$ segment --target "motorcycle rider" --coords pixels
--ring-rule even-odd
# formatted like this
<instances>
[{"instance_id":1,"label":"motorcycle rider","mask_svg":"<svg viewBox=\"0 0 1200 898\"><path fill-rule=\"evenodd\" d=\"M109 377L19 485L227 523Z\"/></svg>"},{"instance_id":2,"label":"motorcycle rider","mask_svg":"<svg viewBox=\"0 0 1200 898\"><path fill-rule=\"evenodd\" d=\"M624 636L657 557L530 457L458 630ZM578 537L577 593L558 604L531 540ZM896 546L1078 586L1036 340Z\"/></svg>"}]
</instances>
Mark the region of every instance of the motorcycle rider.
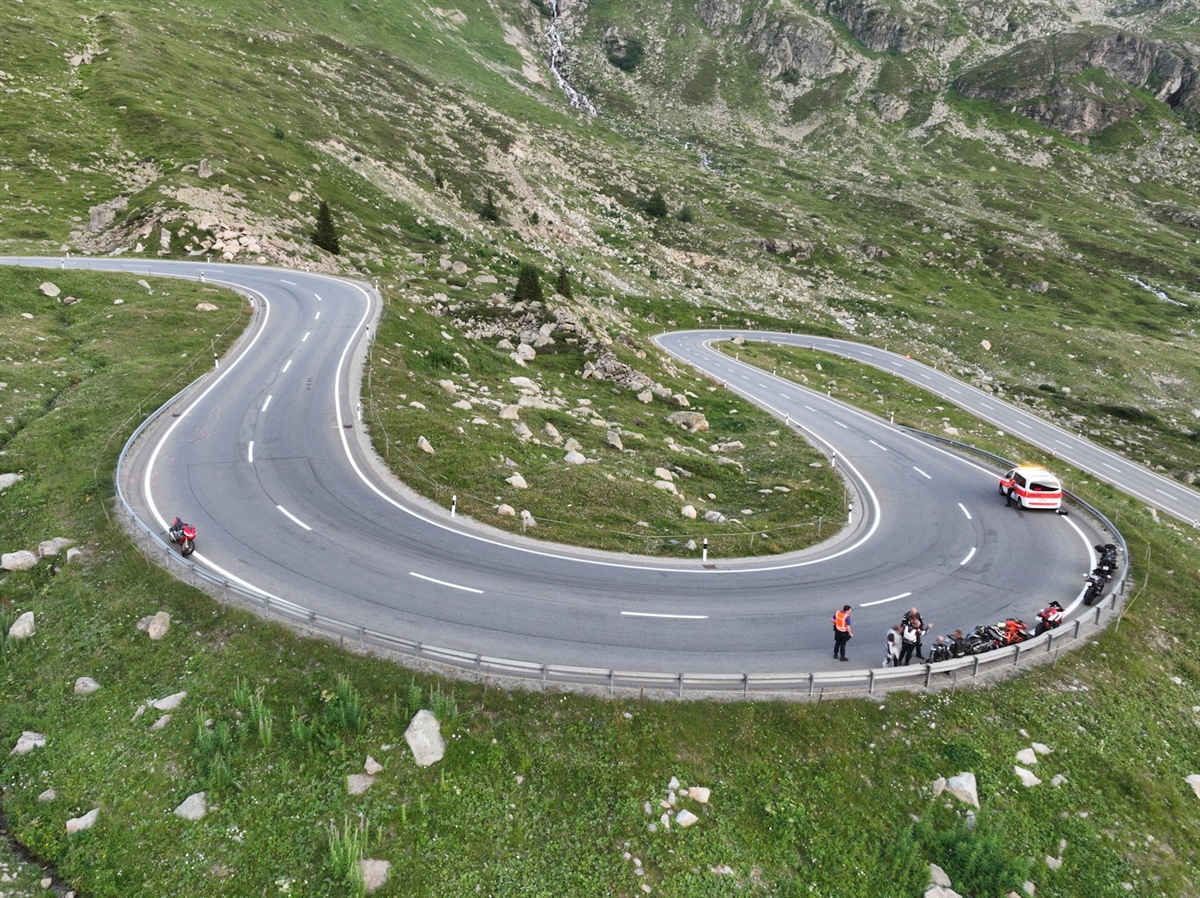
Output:
<instances>
[{"instance_id":1,"label":"motorcycle rider","mask_svg":"<svg viewBox=\"0 0 1200 898\"><path fill-rule=\"evenodd\" d=\"M916 634L915 641L915 649L916 657L920 660L924 660L922 637L929 632L930 627L925 624L917 608L914 606L910 610L902 619L901 624L902 631L907 625L911 621Z\"/></svg>"},{"instance_id":2,"label":"motorcycle rider","mask_svg":"<svg viewBox=\"0 0 1200 898\"><path fill-rule=\"evenodd\" d=\"M185 529L190 527L177 516L176 516L171 526L168 531L168 535L172 541L178 543L182 541Z\"/></svg>"}]
</instances>

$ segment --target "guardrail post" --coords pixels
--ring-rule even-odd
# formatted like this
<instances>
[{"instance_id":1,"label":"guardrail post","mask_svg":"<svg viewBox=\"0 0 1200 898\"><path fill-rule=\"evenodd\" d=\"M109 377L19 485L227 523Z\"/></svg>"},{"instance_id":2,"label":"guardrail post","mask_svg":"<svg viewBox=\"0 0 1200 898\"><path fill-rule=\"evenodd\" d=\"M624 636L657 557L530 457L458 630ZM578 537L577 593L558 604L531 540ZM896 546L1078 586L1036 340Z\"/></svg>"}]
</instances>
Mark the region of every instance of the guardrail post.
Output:
<instances>
[{"instance_id":1,"label":"guardrail post","mask_svg":"<svg viewBox=\"0 0 1200 898\"><path fill-rule=\"evenodd\" d=\"M683 694L684 676L682 672L678 674L678 679L679 685L678 694L679 698L683 698Z\"/></svg>"},{"instance_id":2,"label":"guardrail post","mask_svg":"<svg viewBox=\"0 0 1200 898\"><path fill-rule=\"evenodd\" d=\"M932 666L928 664L925 667L925 673L924 684L925 688L929 688L931 679Z\"/></svg>"},{"instance_id":3,"label":"guardrail post","mask_svg":"<svg viewBox=\"0 0 1200 898\"><path fill-rule=\"evenodd\" d=\"M542 683L542 688L543 694L546 690L547 682L547 667L546 663L541 665Z\"/></svg>"},{"instance_id":4,"label":"guardrail post","mask_svg":"<svg viewBox=\"0 0 1200 898\"><path fill-rule=\"evenodd\" d=\"M814 690L815 677L813 673L810 672L808 676L809 684L808 694L811 696L813 694Z\"/></svg>"},{"instance_id":5,"label":"guardrail post","mask_svg":"<svg viewBox=\"0 0 1200 898\"><path fill-rule=\"evenodd\" d=\"M1094 622L1097 627L1100 622L1101 610L1100 606L1095 609L1095 620Z\"/></svg>"},{"instance_id":6,"label":"guardrail post","mask_svg":"<svg viewBox=\"0 0 1200 898\"><path fill-rule=\"evenodd\" d=\"M976 678L978 674L979 662L979 656L975 655L973 659L972 678Z\"/></svg>"},{"instance_id":7,"label":"guardrail post","mask_svg":"<svg viewBox=\"0 0 1200 898\"><path fill-rule=\"evenodd\" d=\"M270 609L269 602L269 598L265 595L263 595L264 615L265 619L269 620Z\"/></svg>"},{"instance_id":8,"label":"guardrail post","mask_svg":"<svg viewBox=\"0 0 1200 898\"><path fill-rule=\"evenodd\" d=\"M1076 640L1079 636L1081 625L1082 619L1078 617L1074 623L1072 638Z\"/></svg>"},{"instance_id":9,"label":"guardrail post","mask_svg":"<svg viewBox=\"0 0 1200 898\"><path fill-rule=\"evenodd\" d=\"M1019 662L1019 660L1021 653L1021 645L1018 643L1015 647L1015 651L1013 663L1015 667Z\"/></svg>"},{"instance_id":10,"label":"guardrail post","mask_svg":"<svg viewBox=\"0 0 1200 898\"><path fill-rule=\"evenodd\" d=\"M365 627L358 627L360 639L360 650L365 652Z\"/></svg>"},{"instance_id":11,"label":"guardrail post","mask_svg":"<svg viewBox=\"0 0 1200 898\"><path fill-rule=\"evenodd\" d=\"M615 671L610 668L610 697L615 694Z\"/></svg>"},{"instance_id":12,"label":"guardrail post","mask_svg":"<svg viewBox=\"0 0 1200 898\"><path fill-rule=\"evenodd\" d=\"M1054 637L1053 631L1047 631L1046 653L1049 653L1052 649L1052 645Z\"/></svg>"},{"instance_id":13,"label":"guardrail post","mask_svg":"<svg viewBox=\"0 0 1200 898\"><path fill-rule=\"evenodd\" d=\"M875 678L875 671L871 669L868 674L868 691L869 695L873 695L874 686Z\"/></svg>"},{"instance_id":14,"label":"guardrail post","mask_svg":"<svg viewBox=\"0 0 1200 898\"><path fill-rule=\"evenodd\" d=\"M743 674L743 698L745 699L748 695L748 682L749 678L748 674Z\"/></svg>"}]
</instances>

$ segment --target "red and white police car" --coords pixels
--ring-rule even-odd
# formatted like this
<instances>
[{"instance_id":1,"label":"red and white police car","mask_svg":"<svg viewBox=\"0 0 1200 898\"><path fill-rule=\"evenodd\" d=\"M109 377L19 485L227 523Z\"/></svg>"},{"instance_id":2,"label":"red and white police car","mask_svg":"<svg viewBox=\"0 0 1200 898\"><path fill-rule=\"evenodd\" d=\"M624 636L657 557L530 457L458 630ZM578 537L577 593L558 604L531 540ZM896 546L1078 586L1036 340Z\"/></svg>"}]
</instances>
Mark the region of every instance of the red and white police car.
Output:
<instances>
[{"instance_id":1,"label":"red and white police car","mask_svg":"<svg viewBox=\"0 0 1200 898\"><path fill-rule=\"evenodd\" d=\"M1062 502L1062 488L1058 479L1045 468L1029 465L1022 465L1008 471L999 481L999 492L1021 508L1060 509Z\"/></svg>"}]
</instances>

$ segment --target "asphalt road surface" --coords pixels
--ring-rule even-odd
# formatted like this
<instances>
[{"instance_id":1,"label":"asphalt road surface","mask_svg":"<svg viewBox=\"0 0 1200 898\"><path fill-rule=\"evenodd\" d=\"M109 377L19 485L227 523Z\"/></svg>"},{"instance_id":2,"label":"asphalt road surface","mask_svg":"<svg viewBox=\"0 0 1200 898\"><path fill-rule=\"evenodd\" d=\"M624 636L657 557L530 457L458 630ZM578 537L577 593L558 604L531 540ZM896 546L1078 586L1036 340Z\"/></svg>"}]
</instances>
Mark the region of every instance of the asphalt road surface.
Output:
<instances>
[{"instance_id":1,"label":"asphalt road surface","mask_svg":"<svg viewBox=\"0 0 1200 898\"><path fill-rule=\"evenodd\" d=\"M258 314L234 350L148 430L120 472L122 490L139 517L164 531L176 513L198 527L196 561L224 578L359 626L465 651L545 663L644 671L724 673L793 672L833 668L831 614L851 603L856 637L850 644L851 669L880 666L885 632L914 604L938 634L1014 616L1028 620L1051 599L1076 603L1101 536L1085 516L1006 509L994 469L908 434L888 422L707 350L706 341L730 338L729 332L687 332L660 336L656 342L798 428L836 460L855 496L851 526L822 546L798 554L758 560L659 561L579 550L513 537L433 507L395 483L370 452L358 413L358 369L380 301L366 283L270 267L121 259L22 261L191 278L235 287L252 298ZM819 338L815 345L929 382L935 392L960 392L982 417L1025 437L1073 440L1058 454L1087 469L1085 450L1097 453L1097 477L1108 463L1143 470L937 372L869 347ZM1161 478L1136 488L1168 491L1174 484ZM812 346L814 338L758 335ZM1197 494L1180 488L1183 506Z\"/></svg>"}]
</instances>

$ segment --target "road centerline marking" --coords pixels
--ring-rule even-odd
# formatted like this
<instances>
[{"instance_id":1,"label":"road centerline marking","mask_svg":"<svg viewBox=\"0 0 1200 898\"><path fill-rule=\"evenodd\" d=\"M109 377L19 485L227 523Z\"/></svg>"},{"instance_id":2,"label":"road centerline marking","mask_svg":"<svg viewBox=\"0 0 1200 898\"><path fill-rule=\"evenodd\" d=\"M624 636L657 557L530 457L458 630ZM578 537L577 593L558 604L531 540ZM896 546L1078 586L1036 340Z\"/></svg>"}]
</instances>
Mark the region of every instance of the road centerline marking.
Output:
<instances>
[{"instance_id":1,"label":"road centerline marking","mask_svg":"<svg viewBox=\"0 0 1200 898\"><path fill-rule=\"evenodd\" d=\"M312 331L308 331L302 338L301 342L305 342L310 334L311 332Z\"/></svg>"},{"instance_id":2,"label":"road centerline marking","mask_svg":"<svg viewBox=\"0 0 1200 898\"><path fill-rule=\"evenodd\" d=\"M860 607L869 607L891 602L911 596L913 592L909 591L887 598L865 603L861 603Z\"/></svg>"},{"instance_id":3,"label":"road centerline marking","mask_svg":"<svg viewBox=\"0 0 1200 898\"><path fill-rule=\"evenodd\" d=\"M969 520L973 519L970 513L963 503L958 503L960 508L968 519Z\"/></svg>"},{"instance_id":4,"label":"road centerline marking","mask_svg":"<svg viewBox=\"0 0 1200 898\"><path fill-rule=\"evenodd\" d=\"M926 478L932 480L933 478L928 474L919 468L913 465L913 469Z\"/></svg>"},{"instance_id":5,"label":"road centerline marking","mask_svg":"<svg viewBox=\"0 0 1200 898\"><path fill-rule=\"evenodd\" d=\"M265 412L270 403L272 398L273 398L273 394L268 396L261 409L260 414Z\"/></svg>"},{"instance_id":6,"label":"road centerline marking","mask_svg":"<svg viewBox=\"0 0 1200 898\"><path fill-rule=\"evenodd\" d=\"M674 614L624 611L620 612L622 616L654 618L663 619L676 619L697 620L708 619L708 615L696 615Z\"/></svg>"},{"instance_id":7,"label":"road centerline marking","mask_svg":"<svg viewBox=\"0 0 1200 898\"><path fill-rule=\"evenodd\" d=\"M250 440L248 448L248 462L252 464L253 462L253 454L254 440Z\"/></svg>"},{"instance_id":8,"label":"road centerline marking","mask_svg":"<svg viewBox=\"0 0 1200 898\"><path fill-rule=\"evenodd\" d=\"M286 373L290 366L293 361L289 358L282 369L281 373Z\"/></svg>"},{"instance_id":9,"label":"road centerline marking","mask_svg":"<svg viewBox=\"0 0 1200 898\"><path fill-rule=\"evenodd\" d=\"M966 557L960 562L960 566L966 565L972 558L976 552L976 547L972 547Z\"/></svg>"},{"instance_id":10,"label":"road centerline marking","mask_svg":"<svg viewBox=\"0 0 1200 898\"><path fill-rule=\"evenodd\" d=\"M276 505L278 510L295 523L307 531L311 531L312 528L300 520L285 509L280 505Z\"/></svg>"},{"instance_id":11,"label":"road centerline marking","mask_svg":"<svg viewBox=\"0 0 1200 898\"><path fill-rule=\"evenodd\" d=\"M451 588L478 594L483 594L483 590L433 578L419 573L410 571L411 576L433 583Z\"/></svg>"}]
</instances>

